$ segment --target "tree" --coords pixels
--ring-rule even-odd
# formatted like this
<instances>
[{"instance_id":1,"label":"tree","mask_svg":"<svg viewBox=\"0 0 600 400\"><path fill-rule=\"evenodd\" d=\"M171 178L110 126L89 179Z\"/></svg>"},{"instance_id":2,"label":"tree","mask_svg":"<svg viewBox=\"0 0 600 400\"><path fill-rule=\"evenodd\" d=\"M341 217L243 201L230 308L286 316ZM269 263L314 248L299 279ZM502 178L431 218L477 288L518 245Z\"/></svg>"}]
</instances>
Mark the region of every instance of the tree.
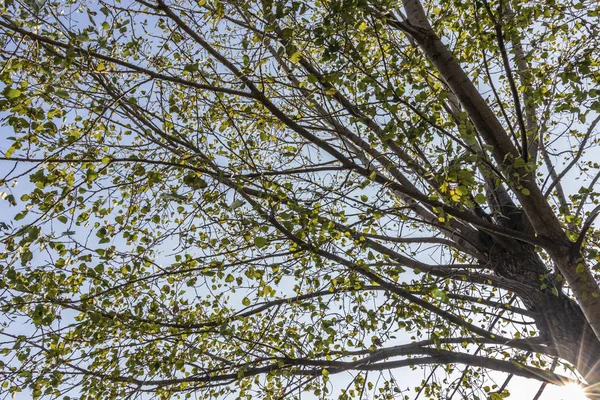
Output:
<instances>
[{"instance_id":1,"label":"tree","mask_svg":"<svg viewBox=\"0 0 600 400\"><path fill-rule=\"evenodd\" d=\"M406 397L392 374L400 367L423 367L431 374L420 383L419 397L441 398L487 396L495 400L509 395L504 386L488 387L488 373L495 371L557 384L570 369L592 387L600 383L599 231L592 222L598 213L600 167L593 157L599 146L599 3L589 0L512 1L388 0L251 1L221 0L179 1L155 0L84 2L4 1L0 6L2 107L4 125L12 130L2 159L4 198L17 212L2 221L2 391L31 390L34 396L97 398L224 396L283 398L307 391L323 397L360 398L367 393L380 398ZM347 388L331 387L335 374L352 378Z\"/></svg>"}]
</instances>

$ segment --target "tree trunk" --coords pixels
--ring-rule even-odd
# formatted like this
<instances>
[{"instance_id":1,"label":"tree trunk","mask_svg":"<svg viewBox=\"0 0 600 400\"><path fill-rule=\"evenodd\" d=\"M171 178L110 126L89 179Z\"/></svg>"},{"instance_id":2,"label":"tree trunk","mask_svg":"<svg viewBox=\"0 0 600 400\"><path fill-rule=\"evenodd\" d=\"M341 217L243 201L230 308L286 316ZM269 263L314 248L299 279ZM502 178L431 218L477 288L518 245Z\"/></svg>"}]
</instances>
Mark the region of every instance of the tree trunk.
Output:
<instances>
[{"instance_id":1,"label":"tree trunk","mask_svg":"<svg viewBox=\"0 0 600 400\"><path fill-rule=\"evenodd\" d=\"M527 309L536 313L535 322L540 332L540 336L548 340L548 345L553 347L555 351L560 357L574 365L589 384L600 383L600 343L578 304L562 292L560 283L544 264L532 246L515 240L509 240L508 246L495 243L489 248L489 266L499 275L519 283L521 289L517 292Z\"/></svg>"}]
</instances>

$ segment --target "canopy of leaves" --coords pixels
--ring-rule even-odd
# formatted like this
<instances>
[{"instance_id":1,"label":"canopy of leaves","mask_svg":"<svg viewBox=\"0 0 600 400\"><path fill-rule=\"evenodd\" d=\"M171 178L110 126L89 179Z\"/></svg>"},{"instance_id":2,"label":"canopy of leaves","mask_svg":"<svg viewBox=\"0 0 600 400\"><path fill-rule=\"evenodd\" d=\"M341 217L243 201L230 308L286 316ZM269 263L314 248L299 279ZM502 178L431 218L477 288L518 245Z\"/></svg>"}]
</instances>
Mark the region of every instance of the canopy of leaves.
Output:
<instances>
[{"instance_id":1,"label":"canopy of leaves","mask_svg":"<svg viewBox=\"0 0 600 400\"><path fill-rule=\"evenodd\" d=\"M31 392L34 397L95 399L200 397L287 398L309 392L319 397L360 398L505 398L507 387L490 383L490 370L556 383L560 373L600 383L600 304L596 282L600 232L593 225L599 194L598 131L600 104L600 3L593 0L435 0L398 2L385 0L203 0L71 1L5 0L0 3L0 108L3 120L2 197L0 272L0 393ZM424 367L427 378L410 386L397 380L399 367Z\"/></svg>"}]
</instances>

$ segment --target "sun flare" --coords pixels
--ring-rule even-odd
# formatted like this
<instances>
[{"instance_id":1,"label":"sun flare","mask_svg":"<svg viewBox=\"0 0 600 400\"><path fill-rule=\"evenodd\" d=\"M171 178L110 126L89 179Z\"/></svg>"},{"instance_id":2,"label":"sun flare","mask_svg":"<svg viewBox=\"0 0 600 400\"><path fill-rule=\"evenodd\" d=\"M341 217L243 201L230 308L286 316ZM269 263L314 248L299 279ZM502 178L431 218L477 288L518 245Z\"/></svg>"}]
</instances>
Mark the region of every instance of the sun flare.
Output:
<instances>
[{"instance_id":1,"label":"sun flare","mask_svg":"<svg viewBox=\"0 0 600 400\"><path fill-rule=\"evenodd\" d=\"M547 400L588 400L588 398L585 394L583 387L579 385L574 383L570 383L563 386L557 387L553 394L553 396Z\"/></svg>"}]
</instances>

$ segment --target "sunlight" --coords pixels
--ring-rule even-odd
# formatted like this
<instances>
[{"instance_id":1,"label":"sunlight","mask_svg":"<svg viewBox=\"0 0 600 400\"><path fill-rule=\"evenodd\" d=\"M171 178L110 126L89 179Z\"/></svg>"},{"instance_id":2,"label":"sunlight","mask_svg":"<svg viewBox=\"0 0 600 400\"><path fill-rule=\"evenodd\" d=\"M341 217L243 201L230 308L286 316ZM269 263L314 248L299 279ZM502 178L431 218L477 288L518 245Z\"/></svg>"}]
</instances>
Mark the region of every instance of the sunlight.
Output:
<instances>
[{"instance_id":1,"label":"sunlight","mask_svg":"<svg viewBox=\"0 0 600 400\"><path fill-rule=\"evenodd\" d=\"M551 396L542 396L543 399L552 400L587 400L588 398L585 394L583 389L580 385L573 383L562 386L553 387L549 394Z\"/></svg>"}]
</instances>

